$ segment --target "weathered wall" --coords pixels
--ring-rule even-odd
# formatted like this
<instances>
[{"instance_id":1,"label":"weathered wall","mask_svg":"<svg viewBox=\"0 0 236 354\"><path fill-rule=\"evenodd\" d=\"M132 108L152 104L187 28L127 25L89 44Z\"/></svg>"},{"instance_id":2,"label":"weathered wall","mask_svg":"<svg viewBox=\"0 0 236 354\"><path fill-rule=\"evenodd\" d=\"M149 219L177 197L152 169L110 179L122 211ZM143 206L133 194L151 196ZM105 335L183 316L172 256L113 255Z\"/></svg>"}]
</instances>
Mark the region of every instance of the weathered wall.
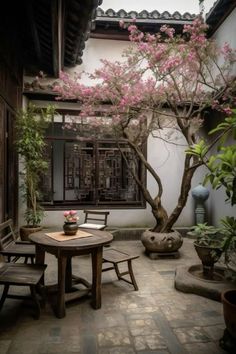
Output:
<instances>
[{"instance_id":1,"label":"weathered wall","mask_svg":"<svg viewBox=\"0 0 236 354\"><path fill-rule=\"evenodd\" d=\"M226 215L230 215L235 216L236 214L236 206L231 207L229 203L225 203L225 195L224 190L222 187L220 190L211 192L211 205L210 205L212 216L212 220L213 224L218 224L220 219ZM232 12L221 25L217 31L215 32L214 37L219 45L222 46L226 42L228 42L232 48L236 49L236 39L235 35L236 33L236 8ZM236 65L232 74L236 75Z\"/></svg>"},{"instance_id":2,"label":"weathered wall","mask_svg":"<svg viewBox=\"0 0 236 354\"><path fill-rule=\"evenodd\" d=\"M183 150L185 149L184 142L178 141L182 145L178 146L164 142L155 138L150 137L147 150L148 158L155 170L157 170L163 181L163 187L164 191L163 198L163 203L169 214L177 203L181 176L183 169ZM121 54L123 49L127 47L131 43L124 41L117 41L97 39L90 39L87 43L83 58L83 64L73 69L67 70L72 74L76 71L80 72L82 71L91 72L100 66L100 59L104 58L110 60L122 60ZM118 210L112 209L109 218L109 225L113 226L130 227L136 226L140 227L153 225L154 219L148 205L145 209L127 209ZM193 225L194 221L193 201L190 195L187 205L184 210L177 223L177 226L186 226ZM62 212L53 212L49 211L44 221L47 224L62 222ZM157 189L151 176L147 175L147 183L152 195L156 195ZM202 179L198 173L193 181L193 187L197 185ZM71 104L58 103L62 108L71 107ZM91 84L91 82L86 76L83 81L87 84ZM34 102L38 104L43 104L43 102ZM79 213L83 219L83 213Z\"/></svg>"},{"instance_id":3,"label":"weathered wall","mask_svg":"<svg viewBox=\"0 0 236 354\"><path fill-rule=\"evenodd\" d=\"M177 203L181 175L183 168L183 153L184 146L179 146L171 145L151 137L148 142L148 158L152 163L153 167L157 170L163 180L164 193L163 198L163 203L169 213ZM84 50L83 60L83 64L67 71L71 73L76 71L80 72L82 71L91 72L100 65L100 59L103 58L110 60L120 60L121 56L122 50L128 46L129 42L95 39L89 39ZM153 226L154 220L150 211L150 207L147 205L146 209L134 209L110 210L109 222L109 226L132 227ZM226 212L224 203L220 193L212 192L207 205L209 216L209 220L217 221L219 216ZM235 16L235 10L222 25L222 29L217 30L216 37L221 44L226 39L230 39L231 45L236 43L234 39L236 22L232 21ZM194 224L194 206L193 199L190 194L187 204L182 213L176 225L177 226L190 226ZM47 211L44 223L48 225L62 224L63 220L62 211ZM200 169L196 174L193 180L192 187L193 189L198 183L202 182L204 169ZM153 196L157 191L152 179L148 174L147 179L148 186ZM70 108L71 104L57 103L61 108ZM84 78L84 83L91 84L91 82L88 78ZM83 222L83 213L79 210L79 215ZM43 102L37 101L35 103L43 106ZM219 209L216 205L220 205Z\"/></svg>"}]
</instances>

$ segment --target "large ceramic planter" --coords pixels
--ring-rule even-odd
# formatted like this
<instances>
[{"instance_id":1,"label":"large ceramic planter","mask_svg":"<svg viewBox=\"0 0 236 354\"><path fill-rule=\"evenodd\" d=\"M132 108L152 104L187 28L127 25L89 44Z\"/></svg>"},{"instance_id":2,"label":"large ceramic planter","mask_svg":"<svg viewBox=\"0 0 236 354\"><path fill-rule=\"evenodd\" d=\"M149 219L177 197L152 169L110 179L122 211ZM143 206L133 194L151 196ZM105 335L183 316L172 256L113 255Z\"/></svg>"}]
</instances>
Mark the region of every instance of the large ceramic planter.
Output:
<instances>
[{"instance_id":1,"label":"large ceramic planter","mask_svg":"<svg viewBox=\"0 0 236 354\"><path fill-rule=\"evenodd\" d=\"M146 230L141 236L141 240L145 248L146 253L152 258L155 258L155 256L162 255L167 255L176 254L178 250L182 245L183 244L183 240L181 234L177 231L173 231L169 233L159 233L148 230Z\"/></svg>"},{"instance_id":2,"label":"large ceramic planter","mask_svg":"<svg viewBox=\"0 0 236 354\"><path fill-rule=\"evenodd\" d=\"M236 289L234 290L228 290L222 293L221 298L223 305L224 320L225 320L226 327L231 336L236 340Z\"/></svg>"},{"instance_id":3,"label":"large ceramic planter","mask_svg":"<svg viewBox=\"0 0 236 354\"><path fill-rule=\"evenodd\" d=\"M231 289L233 290L228 290L224 291L221 295L221 299L223 306L223 312L226 328L223 336L220 340L220 346L225 350L230 353L235 353L236 347L236 288L235 290Z\"/></svg>"},{"instance_id":4,"label":"large ceramic planter","mask_svg":"<svg viewBox=\"0 0 236 354\"><path fill-rule=\"evenodd\" d=\"M22 241L30 241L29 239L29 235L31 234L39 231L42 230L42 226L35 227L27 226L23 226L21 227L20 228L20 237Z\"/></svg>"},{"instance_id":5,"label":"large ceramic planter","mask_svg":"<svg viewBox=\"0 0 236 354\"><path fill-rule=\"evenodd\" d=\"M194 242L194 246L197 253L202 263L203 269L203 276L207 279L213 279L214 271L214 265L219 259L222 253L222 249L215 247L200 245L198 243Z\"/></svg>"}]
</instances>

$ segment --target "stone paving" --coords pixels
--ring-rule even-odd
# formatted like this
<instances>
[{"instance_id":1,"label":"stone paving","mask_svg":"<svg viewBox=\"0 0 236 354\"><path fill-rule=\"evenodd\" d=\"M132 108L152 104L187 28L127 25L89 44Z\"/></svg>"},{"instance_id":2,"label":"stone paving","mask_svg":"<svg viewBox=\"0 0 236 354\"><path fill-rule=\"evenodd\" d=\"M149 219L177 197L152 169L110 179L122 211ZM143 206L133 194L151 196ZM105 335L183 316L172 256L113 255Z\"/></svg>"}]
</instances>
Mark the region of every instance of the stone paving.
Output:
<instances>
[{"instance_id":1,"label":"stone paving","mask_svg":"<svg viewBox=\"0 0 236 354\"><path fill-rule=\"evenodd\" d=\"M193 294L188 294L177 291L174 287L174 275L176 266L199 263L191 239L185 238L180 253L180 258L151 260L145 255L143 246L140 241L114 241L112 247L140 254L140 258L133 261L133 266L139 288L139 291L134 291L131 285L117 279L114 271L103 272L102 299L102 308L98 310L91 309L89 297L67 304L66 317L62 319L56 319L49 303L43 310L39 320L33 320L32 315L32 308L29 302L7 299L0 314L0 354L44 354L49 353L76 354L149 354L153 353L160 354L215 354L226 353L218 346L218 341L222 337L225 326L222 314L222 307L221 303ZM84 256L73 259L73 272L91 280L90 256ZM48 254L46 260L48 267L46 273L46 284L54 283L56 279L56 259Z\"/></svg>"}]
</instances>

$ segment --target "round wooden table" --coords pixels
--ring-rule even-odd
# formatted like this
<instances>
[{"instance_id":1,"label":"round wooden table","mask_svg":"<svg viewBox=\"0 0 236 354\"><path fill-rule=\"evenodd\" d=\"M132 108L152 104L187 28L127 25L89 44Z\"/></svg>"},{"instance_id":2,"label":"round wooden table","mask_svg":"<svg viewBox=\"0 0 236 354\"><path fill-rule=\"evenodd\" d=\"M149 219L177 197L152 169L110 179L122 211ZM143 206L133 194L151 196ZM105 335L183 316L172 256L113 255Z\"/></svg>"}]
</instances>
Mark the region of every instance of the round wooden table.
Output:
<instances>
[{"instance_id":1,"label":"round wooden table","mask_svg":"<svg viewBox=\"0 0 236 354\"><path fill-rule=\"evenodd\" d=\"M91 306L96 309L101 308L101 286L102 264L102 254L103 246L110 243L113 239L113 235L110 232L91 229L87 230L79 229L82 231L92 234L90 237L78 238L66 241L58 241L46 235L53 230L46 230L45 230L29 235L30 240L36 245L36 264L44 264L45 260L45 252L55 255L57 259L58 269L57 299L56 308L56 315L59 319L65 317L66 313L65 305L66 301L72 300L81 297L81 291L75 291L71 292L73 283L73 278L77 279L77 282L83 283L88 288L87 291L91 292L92 298ZM72 271L71 258L74 256L86 255L84 254L91 254L92 262L92 284L90 284L84 279L72 276Z\"/></svg>"}]
</instances>

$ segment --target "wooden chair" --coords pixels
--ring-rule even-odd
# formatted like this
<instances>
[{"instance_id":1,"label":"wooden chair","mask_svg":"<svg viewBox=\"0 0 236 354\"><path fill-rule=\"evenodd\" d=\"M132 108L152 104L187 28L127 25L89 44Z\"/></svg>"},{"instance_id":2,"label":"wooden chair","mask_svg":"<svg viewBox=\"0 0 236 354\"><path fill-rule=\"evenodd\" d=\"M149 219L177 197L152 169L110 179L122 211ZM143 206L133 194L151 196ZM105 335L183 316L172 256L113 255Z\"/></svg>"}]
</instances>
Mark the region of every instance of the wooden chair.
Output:
<instances>
[{"instance_id":1,"label":"wooden chair","mask_svg":"<svg viewBox=\"0 0 236 354\"><path fill-rule=\"evenodd\" d=\"M40 289L40 281L43 277L46 265L27 264L17 263L8 263L0 261L0 285L4 285L3 292L0 301L0 311L2 308L6 298L21 299L28 298L32 299L36 306L36 315L34 316L37 320L40 316L40 305L39 301L37 297L37 290ZM9 294L8 292L11 285L16 286L29 286L30 290L31 296L20 295L16 294Z\"/></svg>"},{"instance_id":2,"label":"wooden chair","mask_svg":"<svg viewBox=\"0 0 236 354\"><path fill-rule=\"evenodd\" d=\"M8 262L12 261L16 262L19 258L24 258L24 263L27 263L29 258L31 261L31 263L34 263L35 255L35 246L29 242L25 241L18 241L15 234L13 230L13 223L11 219L8 220L0 224L0 254L1 254L5 257L6 257Z\"/></svg>"},{"instance_id":3,"label":"wooden chair","mask_svg":"<svg viewBox=\"0 0 236 354\"><path fill-rule=\"evenodd\" d=\"M108 211L100 211L84 210L85 215L85 219L83 224L79 225L79 227L84 228L96 229L100 230L104 230L107 226L107 220L109 213Z\"/></svg>"},{"instance_id":4,"label":"wooden chair","mask_svg":"<svg viewBox=\"0 0 236 354\"><path fill-rule=\"evenodd\" d=\"M108 267L102 269L103 272L108 271L114 269L116 273L119 280L122 280L130 284L132 284L136 292L138 288L133 271L132 266L132 260L140 257L137 255L131 255L123 251L117 249L111 248L109 249L104 249L103 252L103 263L108 263L113 264L112 266ZM123 262L127 262L127 266L128 270L123 272L120 272L118 264L123 263ZM123 277L126 275L130 275L130 280Z\"/></svg>"}]
</instances>

